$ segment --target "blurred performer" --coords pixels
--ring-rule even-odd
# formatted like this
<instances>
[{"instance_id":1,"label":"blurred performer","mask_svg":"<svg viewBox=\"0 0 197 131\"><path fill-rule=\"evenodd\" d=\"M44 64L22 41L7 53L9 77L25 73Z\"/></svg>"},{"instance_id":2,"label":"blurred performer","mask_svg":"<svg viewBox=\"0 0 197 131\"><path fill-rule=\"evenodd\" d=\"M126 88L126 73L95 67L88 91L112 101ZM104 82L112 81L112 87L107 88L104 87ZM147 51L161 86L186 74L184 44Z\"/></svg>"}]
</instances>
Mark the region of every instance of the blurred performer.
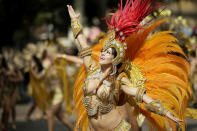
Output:
<instances>
[{"instance_id":1,"label":"blurred performer","mask_svg":"<svg viewBox=\"0 0 197 131\"><path fill-rule=\"evenodd\" d=\"M32 59L34 63L35 64L33 68L35 68L32 70L36 70L34 71L38 73L38 74L42 72L43 71L43 67L41 61L34 55L32 58ZM26 117L26 120L30 120L31 114L33 113L37 106L37 103L35 99L34 100L34 95L36 97L34 93L35 92L31 92L34 94L32 94L33 96L33 103L29 109ZM43 110L42 109L43 115L45 115L45 111ZM30 85L31 87L31 84Z\"/></svg>"},{"instance_id":2,"label":"blurred performer","mask_svg":"<svg viewBox=\"0 0 197 131\"><path fill-rule=\"evenodd\" d=\"M43 55L44 57L42 62L43 64L44 70L40 73L36 72L35 70L31 69L31 84L36 96L35 98L38 103L38 106L42 108L44 110L48 108L47 112L48 120L48 131L53 131L54 129L54 117L55 115L58 119L59 120L71 130L73 129L72 126L72 124L63 116L63 112L61 107L64 99L64 94L63 90L64 84L61 77L61 73L66 71L64 70L66 69L60 71L60 67L56 66L52 57L48 56L47 52L45 51L44 50ZM39 81L40 86L37 86L38 84ZM38 87L39 87L39 89L35 89ZM41 95L43 96L38 96Z\"/></svg>"},{"instance_id":3,"label":"blurred performer","mask_svg":"<svg viewBox=\"0 0 197 131\"><path fill-rule=\"evenodd\" d=\"M195 45L193 45L192 48L190 57L191 69L191 74L192 72L191 76L192 80L192 85L194 89L195 96L197 97L197 57L196 52L197 54L197 49ZM194 104L194 107L197 108L197 100Z\"/></svg>"},{"instance_id":4,"label":"blurred performer","mask_svg":"<svg viewBox=\"0 0 197 131\"><path fill-rule=\"evenodd\" d=\"M3 77L4 74L2 68L3 68L2 66L3 58L3 57L0 53L0 109L1 107L3 102L2 99L3 101L2 95L2 91L4 84L4 79L3 81L4 75ZM1 130L1 125L0 128Z\"/></svg>"},{"instance_id":5,"label":"blurred performer","mask_svg":"<svg viewBox=\"0 0 197 131\"><path fill-rule=\"evenodd\" d=\"M0 62L0 106L3 106L4 109L4 105L3 105L5 101L4 98L4 93L3 95L4 89L4 88L8 86L8 81L6 80L7 78L6 74L6 70L8 70L8 68L5 58L2 56L1 55ZM5 125L2 124L6 124L6 122L7 121L2 119L3 115L2 113L1 120L0 129L3 130L1 129L6 128ZM6 111L4 111L4 115L6 115ZM3 122L4 120L5 122Z\"/></svg>"},{"instance_id":6,"label":"blurred performer","mask_svg":"<svg viewBox=\"0 0 197 131\"><path fill-rule=\"evenodd\" d=\"M2 63L1 71L3 75L2 74L3 84L2 95L4 104L3 105L2 123L2 127L3 131L7 131L9 118L10 113L12 117L12 126L15 130L16 127L15 122L16 116L16 112L15 108L17 97L17 91L16 87L17 83L18 82L23 80L22 72L21 74L20 70L15 67L14 69L10 69L8 66L6 61L5 58L3 58Z\"/></svg>"},{"instance_id":7,"label":"blurred performer","mask_svg":"<svg viewBox=\"0 0 197 131\"><path fill-rule=\"evenodd\" d=\"M189 98L192 97L192 93L188 79L190 73L189 64L184 53L180 47L175 43L176 39L170 34L172 32L160 32L147 39L148 36L157 25L158 25L165 20L162 20L153 24L149 27L145 28L145 25L140 24L146 16L150 14L154 10L161 6L161 3L149 0L127 0L125 6L123 7L122 1L115 13L111 13L111 17L107 17L106 19L109 30L105 38L101 40L94 48L90 48L87 43L87 40L83 34L81 25L79 22L79 14L76 14L72 6L67 5L71 20L71 24L74 36L77 39L80 46L80 55L84 63L76 80L74 91L75 110L77 111L77 120L75 130L81 130L86 131L88 128L92 131L112 131L128 131L131 129L131 125L127 122L127 118L118 110L119 106L128 103L135 108L136 114L142 113L150 123L150 127L159 130L176 130L176 123L180 123L180 128L184 130L185 128L183 120L185 119L185 111Z\"/></svg>"}]
</instances>

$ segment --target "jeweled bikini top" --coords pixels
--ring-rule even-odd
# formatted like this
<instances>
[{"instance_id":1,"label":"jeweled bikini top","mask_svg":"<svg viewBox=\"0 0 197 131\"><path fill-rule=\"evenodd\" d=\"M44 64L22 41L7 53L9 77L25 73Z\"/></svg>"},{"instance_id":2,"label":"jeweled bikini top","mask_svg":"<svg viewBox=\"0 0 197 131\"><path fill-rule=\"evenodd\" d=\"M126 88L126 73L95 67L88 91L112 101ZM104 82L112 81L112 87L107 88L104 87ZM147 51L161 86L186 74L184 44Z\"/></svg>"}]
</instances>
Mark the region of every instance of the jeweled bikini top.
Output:
<instances>
[{"instance_id":1,"label":"jeweled bikini top","mask_svg":"<svg viewBox=\"0 0 197 131\"><path fill-rule=\"evenodd\" d=\"M89 93L88 94L86 88L88 80L93 79L101 79L100 75L101 69L99 66L95 66L92 70L89 71L87 76L85 80L85 83L83 87L84 94L85 96L88 95L97 95L98 98L102 100L100 101L106 101L108 98L110 94L110 92L112 89L112 81L108 79L103 80L101 87L100 87ZM109 76L113 79L114 76Z\"/></svg>"},{"instance_id":2,"label":"jeweled bikini top","mask_svg":"<svg viewBox=\"0 0 197 131\"><path fill-rule=\"evenodd\" d=\"M85 106L88 116L95 116L98 112L98 111L103 114L110 112L113 108L114 107L114 103L112 89L112 83L107 80L103 80L103 82L101 86L93 91L89 93L87 93L86 88L88 80L93 79L100 79L100 74L101 68L100 70L99 66L95 66L94 69L89 71L87 76L85 80L84 86L83 87L84 95L82 99L82 101ZM96 104L93 105L92 102L92 96L96 96L97 101ZM109 76L112 78L115 76ZM104 103L105 101L105 105Z\"/></svg>"}]
</instances>

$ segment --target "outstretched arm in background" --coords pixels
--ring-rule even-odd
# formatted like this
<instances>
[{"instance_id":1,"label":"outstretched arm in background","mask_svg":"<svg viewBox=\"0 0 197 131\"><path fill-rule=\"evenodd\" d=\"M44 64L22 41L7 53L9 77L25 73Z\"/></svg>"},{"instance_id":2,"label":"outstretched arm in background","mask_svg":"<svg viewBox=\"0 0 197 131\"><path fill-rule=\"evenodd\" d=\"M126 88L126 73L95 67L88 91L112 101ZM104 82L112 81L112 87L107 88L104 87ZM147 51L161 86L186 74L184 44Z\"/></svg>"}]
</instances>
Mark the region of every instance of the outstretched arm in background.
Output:
<instances>
[{"instance_id":1,"label":"outstretched arm in background","mask_svg":"<svg viewBox=\"0 0 197 131\"><path fill-rule=\"evenodd\" d=\"M76 56L69 55L63 54L59 54L55 57L58 58L62 58L68 61L78 64L82 65L83 63L83 59Z\"/></svg>"}]
</instances>

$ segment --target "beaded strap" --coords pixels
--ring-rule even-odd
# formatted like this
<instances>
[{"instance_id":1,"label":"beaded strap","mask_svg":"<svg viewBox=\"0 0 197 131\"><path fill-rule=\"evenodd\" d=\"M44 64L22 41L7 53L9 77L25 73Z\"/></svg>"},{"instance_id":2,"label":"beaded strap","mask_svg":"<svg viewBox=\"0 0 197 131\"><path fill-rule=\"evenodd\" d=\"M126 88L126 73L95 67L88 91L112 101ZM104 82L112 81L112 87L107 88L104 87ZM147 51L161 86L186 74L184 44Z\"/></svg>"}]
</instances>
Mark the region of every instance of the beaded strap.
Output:
<instances>
[{"instance_id":1,"label":"beaded strap","mask_svg":"<svg viewBox=\"0 0 197 131\"><path fill-rule=\"evenodd\" d=\"M87 47L82 49L79 51L79 55L81 58L85 58L83 57L88 56L92 54L92 49L89 47Z\"/></svg>"},{"instance_id":2,"label":"beaded strap","mask_svg":"<svg viewBox=\"0 0 197 131\"><path fill-rule=\"evenodd\" d=\"M92 96L86 97L83 96L82 98L82 102L84 105L86 109L88 116L92 116L96 115L98 110L103 114L109 113L113 108L113 104L111 103L106 104L108 105L102 105L104 104L100 101L96 103L93 107L90 106L92 101Z\"/></svg>"},{"instance_id":3,"label":"beaded strap","mask_svg":"<svg viewBox=\"0 0 197 131\"><path fill-rule=\"evenodd\" d=\"M79 19L71 19L71 25L73 32L73 34L75 38L76 39L78 35L82 30L82 25L80 24Z\"/></svg>"},{"instance_id":4,"label":"beaded strap","mask_svg":"<svg viewBox=\"0 0 197 131\"><path fill-rule=\"evenodd\" d=\"M96 104L92 107L90 107L92 100L92 96L88 97L82 97L82 102L84 105L86 109L88 116L93 116L97 114L97 110L98 110L99 103Z\"/></svg>"},{"instance_id":5,"label":"beaded strap","mask_svg":"<svg viewBox=\"0 0 197 131\"><path fill-rule=\"evenodd\" d=\"M131 127L131 126L126 120L122 120L120 124L119 123L118 127L115 128L114 131L129 131Z\"/></svg>"},{"instance_id":6,"label":"beaded strap","mask_svg":"<svg viewBox=\"0 0 197 131\"><path fill-rule=\"evenodd\" d=\"M139 87L138 86L137 91L135 97L136 101L138 102L142 102L143 100L143 96L146 92L146 89Z\"/></svg>"},{"instance_id":7,"label":"beaded strap","mask_svg":"<svg viewBox=\"0 0 197 131\"><path fill-rule=\"evenodd\" d=\"M104 79L103 84L109 87L112 85L111 83L106 80L105 81Z\"/></svg>"},{"instance_id":8,"label":"beaded strap","mask_svg":"<svg viewBox=\"0 0 197 131\"><path fill-rule=\"evenodd\" d=\"M113 108L113 104L109 103L106 105L105 105L101 102L99 102L99 111L103 114L109 113Z\"/></svg>"},{"instance_id":9,"label":"beaded strap","mask_svg":"<svg viewBox=\"0 0 197 131\"><path fill-rule=\"evenodd\" d=\"M155 100L149 103L144 106L147 110L160 115L162 116L166 116L166 114L168 111L163 105L160 100L156 99L158 100Z\"/></svg>"}]
</instances>

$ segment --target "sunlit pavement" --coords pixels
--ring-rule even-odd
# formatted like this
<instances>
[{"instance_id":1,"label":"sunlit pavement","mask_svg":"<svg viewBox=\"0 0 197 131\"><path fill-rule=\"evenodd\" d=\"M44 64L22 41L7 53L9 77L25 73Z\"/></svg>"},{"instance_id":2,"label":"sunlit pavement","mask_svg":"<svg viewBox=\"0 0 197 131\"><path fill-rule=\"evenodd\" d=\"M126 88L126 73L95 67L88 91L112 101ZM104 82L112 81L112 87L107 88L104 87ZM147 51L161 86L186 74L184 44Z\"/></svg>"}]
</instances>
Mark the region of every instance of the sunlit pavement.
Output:
<instances>
[{"instance_id":1,"label":"sunlit pavement","mask_svg":"<svg viewBox=\"0 0 197 131\"><path fill-rule=\"evenodd\" d=\"M34 121L30 121L26 122L26 121L21 122L17 122L16 125L16 129L14 129L10 126L12 125L10 123L8 131L47 131L48 127L47 129L47 121L45 120L36 120ZM55 131L69 131L63 124L56 120L55 123Z\"/></svg>"},{"instance_id":2,"label":"sunlit pavement","mask_svg":"<svg viewBox=\"0 0 197 131\"><path fill-rule=\"evenodd\" d=\"M17 118L16 129L12 129L12 126L10 122L8 131L47 131L47 120L45 119L39 119L37 118L39 115L38 116L39 112L37 109L32 115L32 121L27 121L25 120L25 116L30 106L30 104L26 105L17 105L16 112L17 110ZM197 131L197 120L191 119L187 119L186 131ZM55 131L69 131L63 124L56 119L55 120ZM143 123L142 131L148 131L148 129L146 125L144 124ZM71 117L67 118L74 124L75 118Z\"/></svg>"},{"instance_id":3,"label":"sunlit pavement","mask_svg":"<svg viewBox=\"0 0 197 131\"><path fill-rule=\"evenodd\" d=\"M25 117L27 113L29 108L30 108L31 104L26 104L28 105L17 105L16 110L17 114L16 121L16 129L13 129L12 126L11 121L11 117L10 119L10 123L8 129L8 131L47 131L48 129L47 124L47 120L43 118L40 118L40 114L41 114L39 110L37 108L34 112L31 117L31 120L29 121L25 120ZM65 126L59 121L55 118L55 131L69 131L67 127ZM72 117L68 117L68 118L73 124L74 126L74 122L75 118Z\"/></svg>"}]
</instances>

